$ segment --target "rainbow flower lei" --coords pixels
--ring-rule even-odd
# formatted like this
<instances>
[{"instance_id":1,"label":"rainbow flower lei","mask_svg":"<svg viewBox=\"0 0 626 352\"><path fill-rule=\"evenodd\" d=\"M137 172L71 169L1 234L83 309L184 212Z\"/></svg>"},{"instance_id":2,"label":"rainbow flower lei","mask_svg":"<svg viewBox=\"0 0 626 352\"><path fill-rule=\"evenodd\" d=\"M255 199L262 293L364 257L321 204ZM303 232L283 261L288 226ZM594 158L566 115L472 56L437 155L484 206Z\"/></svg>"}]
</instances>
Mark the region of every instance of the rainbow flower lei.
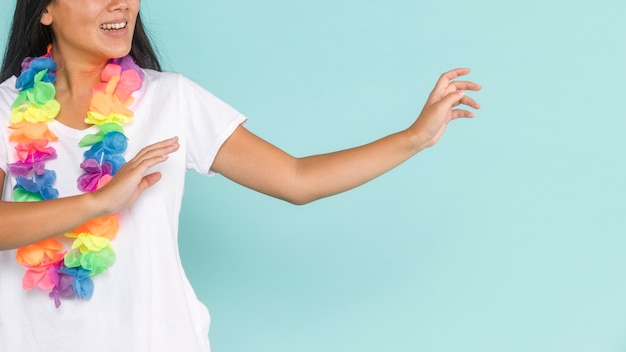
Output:
<instances>
[{"instance_id":1,"label":"rainbow flower lei","mask_svg":"<svg viewBox=\"0 0 626 352\"><path fill-rule=\"evenodd\" d=\"M52 58L50 45L46 54L36 58L26 58L22 64L22 70L15 87L21 91L12 106L10 141L15 143L17 161L8 166L9 172L16 179L12 200L20 202L40 201L58 198L59 192L54 186L56 175L55 171L46 169L46 162L57 157L56 152L51 143L59 139L48 128L47 123L57 117L61 107L55 98L56 64ZM17 249L16 261L24 267L23 288L29 290L35 287L49 292L58 309L62 298L90 299L94 289L92 277L105 271L115 262L115 254L110 244L117 234L119 223L116 215L96 217L64 235L74 239L70 249L65 251L60 241L50 238ZM123 125L132 121L133 112L128 109L133 100L132 93L140 88L144 78L143 73L130 56L119 59L113 59L106 66L101 74L102 82L94 87L88 113L85 122L97 126L98 132L84 137L79 143L80 148L90 148L84 152L85 159L80 166L83 170L77 181L78 189L83 192L92 192L104 186L116 173L125 162L123 154L127 147L127 139L124 134Z\"/></svg>"}]
</instances>

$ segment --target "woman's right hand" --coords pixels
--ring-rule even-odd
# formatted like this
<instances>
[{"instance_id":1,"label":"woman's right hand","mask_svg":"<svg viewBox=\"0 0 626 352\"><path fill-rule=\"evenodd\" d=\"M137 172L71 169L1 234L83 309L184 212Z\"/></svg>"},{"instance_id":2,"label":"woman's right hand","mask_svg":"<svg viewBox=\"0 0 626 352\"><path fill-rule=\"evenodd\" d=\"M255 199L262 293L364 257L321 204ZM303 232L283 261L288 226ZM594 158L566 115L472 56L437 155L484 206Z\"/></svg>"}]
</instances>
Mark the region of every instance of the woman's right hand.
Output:
<instances>
[{"instance_id":1,"label":"woman's right hand","mask_svg":"<svg viewBox=\"0 0 626 352\"><path fill-rule=\"evenodd\" d=\"M103 215L108 215L116 213L127 208L132 205L142 192L160 180L161 174L157 172L146 174L150 168L167 160L170 154L179 149L178 137L174 137L169 139L149 145L140 150L135 157L129 160L122 166L111 180L103 187L91 193L96 199L96 203L100 208Z\"/></svg>"},{"instance_id":2,"label":"woman's right hand","mask_svg":"<svg viewBox=\"0 0 626 352\"><path fill-rule=\"evenodd\" d=\"M150 168L167 160L169 155L179 149L178 139L174 137L145 147L139 153L120 168L115 176L103 187L93 192L79 195L38 202L14 202L0 201L0 250L11 249L38 242L46 238L68 232L87 221L96 217L115 213L128 207L137 199L144 190L158 182L161 177L160 173L156 172L147 174ZM5 172L0 168L0 193L4 186Z\"/></svg>"}]
</instances>

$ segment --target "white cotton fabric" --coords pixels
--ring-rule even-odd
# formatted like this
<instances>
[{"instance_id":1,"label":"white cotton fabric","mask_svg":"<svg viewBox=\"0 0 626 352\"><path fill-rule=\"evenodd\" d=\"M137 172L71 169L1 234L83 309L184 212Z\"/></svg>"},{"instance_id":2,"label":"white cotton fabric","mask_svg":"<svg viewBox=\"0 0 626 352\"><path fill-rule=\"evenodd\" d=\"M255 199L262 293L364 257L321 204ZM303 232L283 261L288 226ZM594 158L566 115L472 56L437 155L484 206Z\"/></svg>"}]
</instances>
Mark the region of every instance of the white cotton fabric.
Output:
<instances>
[{"instance_id":1,"label":"white cotton fabric","mask_svg":"<svg viewBox=\"0 0 626 352\"><path fill-rule=\"evenodd\" d=\"M133 206L120 214L120 230L112 244L117 256L116 262L104 273L93 278L95 288L91 300L63 300L58 310L47 292L37 289L30 291L22 289L23 268L15 261L15 250L0 251L0 352L27 352L83 350L107 352L118 351L168 351L203 352L210 351L208 332L210 320L208 310L197 298L185 274L181 263L177 241L180 210L186 169L209 175L212 163L221 145L245 119L240 113L182 75L145 70L146 77L142 88L134 94L135 100L131 107L135 114L134 121L124 128L129 144L125 155L128 160L145 146L174 136L179 136L180 149L151 171L161 171L163 177L157 184L145 191ZM83 157L78 142L84 135L95 132L95 126L81 132L54 121L48 125L60 140L53 143L59 158L47 163L47 168L57 171L56 187L62 197L79 194L76 183ZM0 85L0 166L7 174L7 164L15 161L14 146L8 142L10 107L17 95L14 76ZM6 177L2 200L11 200L14 178ZM67 212L70 217L73 210L68 208Z\"/></svg>"}]
</instances>

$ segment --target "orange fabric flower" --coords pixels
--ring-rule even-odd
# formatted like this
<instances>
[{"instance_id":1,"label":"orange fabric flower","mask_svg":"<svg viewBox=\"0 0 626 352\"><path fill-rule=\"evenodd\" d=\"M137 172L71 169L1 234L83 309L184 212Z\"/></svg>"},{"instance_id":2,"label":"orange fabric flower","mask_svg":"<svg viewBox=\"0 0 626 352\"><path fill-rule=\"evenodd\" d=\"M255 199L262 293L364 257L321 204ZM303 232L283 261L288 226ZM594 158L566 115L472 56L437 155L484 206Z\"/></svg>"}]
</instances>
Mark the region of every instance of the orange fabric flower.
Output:
<instances>
[{"instance_id":1,"label":"orange fabric flower","mask_svg":"<svg viewBox=\"0 0 626 352\"><path fill-rule=\"evenodd\" d=\"M9 137L10 141L20 144L28 143L35 140L41 140L54 141L58 140L58 137L48 129L48 125L45 123L33 123L24 121L19 123L11 125L8 127L14 130Z\"/></svg>"},{"instance_id":2,"label":"orange fabric flower","mask_svg":"<svg viewBox=\"0 0 626 352\"><path fill-rule=\"evenodd\" d=\"M107 238L110 240L114 239L119 228L119 222L117 216L113 215L108 216L104 216L93 219L74 229L72 232L77 234L84 233L89 233L98 236Z\"/></svg>"},{"instance_id":3,"label":"orange fabric flower","mask_svg":"<svg viewBox=\"0 0 626 352\"><path fill-rule=\"evenodd\" d=\"M49 238L39 242L19 248L16 254L16 261L21 264L32 266L37 266L49 261L56 262L66 254L64 252L60 252L63 248L62 244L54 239Z\"/></svg>"}]
</instances>

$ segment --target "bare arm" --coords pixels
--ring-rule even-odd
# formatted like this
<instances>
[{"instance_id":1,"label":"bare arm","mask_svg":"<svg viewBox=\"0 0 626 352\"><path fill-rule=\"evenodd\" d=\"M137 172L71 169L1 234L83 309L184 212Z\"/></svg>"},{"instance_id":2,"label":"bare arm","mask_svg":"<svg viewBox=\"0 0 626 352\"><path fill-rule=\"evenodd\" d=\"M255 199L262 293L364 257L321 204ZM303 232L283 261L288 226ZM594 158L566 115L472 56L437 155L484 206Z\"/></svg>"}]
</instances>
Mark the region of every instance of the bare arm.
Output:
<instances>
[{"instance_id":1,"label":"bare arm","mask_svg":"<svg viewBox=\"0 0 626 352\"><path fill-rule=\"evenodd\" d=\"M65 233L95 217L112 214L130 206L144 190L156 183L161 178L159 173L145 174L150 167L166 160L168 155L178 149L177 139L170 139L146 147L124 165L106 186L92 193L84 194L76 196L36 202L12 202L0 201L0 250L11 249L34 243L50 237ZM0 190L4 188L5 172L0 169Z\"/></svg>"},{"instance_id":2,"label":"bare arm","mask_svg":"<svg viewBox=\"0 0 626 352\"><path fill-rule=\"evenodd\" d=\"M277 198L296 204L303 204L357 187L388 171L411 157L420 151L435 144L439 139L450 121L460 117L473 117L472 113L463 109L455 109L461 104L476 108L480 107L474 100L465 95L466 90L480 90L480 85L466 81L452 81L456 78L469 73L469 69L456 69L443 74L430 95L418 119L407 129L390 135L365 145L337 152L300 158L295 158L251 133L240 126L221 148L213 164L213 169L228 178L245 186Z\"/></svg>"}]
</instances>

